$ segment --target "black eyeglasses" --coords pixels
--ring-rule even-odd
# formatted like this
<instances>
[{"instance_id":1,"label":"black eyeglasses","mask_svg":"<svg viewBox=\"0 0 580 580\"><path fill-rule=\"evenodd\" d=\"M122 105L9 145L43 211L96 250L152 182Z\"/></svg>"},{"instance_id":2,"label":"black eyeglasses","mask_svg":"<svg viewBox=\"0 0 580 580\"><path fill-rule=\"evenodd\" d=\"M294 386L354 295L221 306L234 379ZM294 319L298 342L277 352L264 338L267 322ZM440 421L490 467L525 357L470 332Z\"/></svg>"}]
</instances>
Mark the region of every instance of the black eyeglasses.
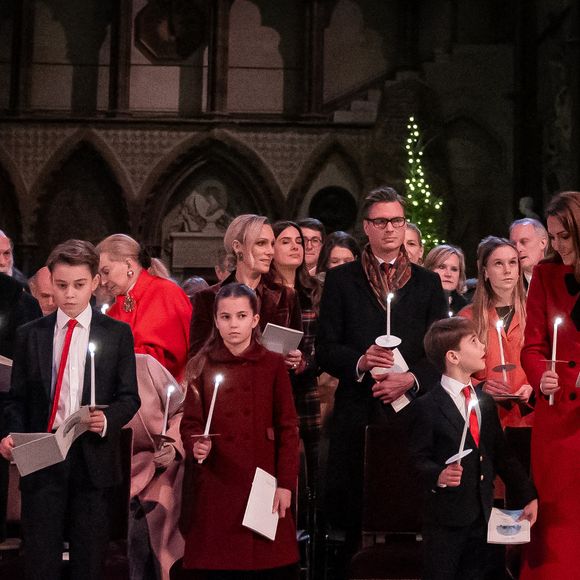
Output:
<instances>
[{"instance_id":1,"label":"black eyeglasses","mask_svg":"<svg viewBox=\"0 0 580 580\"><path fill-rule=\"evenodd\" d=\"M393 218L365 218L365 220L371 223L375 228L379 229L384 230L390 222L394 228L399 228L405 225L406 221L405 217L395 217Z\"/></svg>"}]
</instances>

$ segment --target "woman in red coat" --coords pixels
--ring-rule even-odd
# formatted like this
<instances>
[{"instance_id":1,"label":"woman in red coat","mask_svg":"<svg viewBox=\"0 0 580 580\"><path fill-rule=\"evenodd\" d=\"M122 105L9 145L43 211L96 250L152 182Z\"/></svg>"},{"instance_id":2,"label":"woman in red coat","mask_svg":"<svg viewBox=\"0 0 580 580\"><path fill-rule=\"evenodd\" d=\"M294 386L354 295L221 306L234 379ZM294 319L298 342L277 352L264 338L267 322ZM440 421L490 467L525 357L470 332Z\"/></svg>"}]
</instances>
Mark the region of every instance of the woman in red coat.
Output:
<instances>
[{"instance_id":1,"label":"woman in red coat","mask_svg":"<svg viewBox=\"0 0 580 580\"><path fill-rule=\"evenodd\" d=\"M532 475L539 497L538 521L532 532L532 541L525 549L521 578L525 580L572 580L580 577L580 392L577 388L580 364L580 192L565 192L553 198L546 211L548 231L555 257L543 261L534 270L528 295L525 343L522 353L522 363L537 396L534 427L532 433ZM555 371L547 370L552 351L554 320L560 316L564 322L558 327ZM548 396L553 394L554 404L550 406Z\"/></svg>"},{"instance_id":2,"label":"woman in red coat","mask_svg":"<svg viewBox=\"0 0 580 580\"><path fill-rule=\"evenodd\" d=\"M107 312L111 316L130 325L133 333L136 353L149 354L161 363L178 381L182 378L187 360L191 314L191 303L181 288L164 276L156 275L163 266L158 260L153 261L136 241L124 234L116 234L106 238L97 246L100 256L100 269L101 283L117 299Z\"/></svg>"},{"instance_id":3,"label":"woman in red coat","mask_svg":"<svg viewBox=\"0 0 580 580\"><path fill-rule=\"evenodd\" d=\"M256 339L259 318L255 293L245 285L235 283L222 287L216 296L214 310L216 330L188 368L190 378L181 430L185 451L196 459L189 520L183 566L196 571L196 578L209 579L261 578L268 580L298 578L296 533L290 509L292 492L295 488L298 474L298 443L297 420L288 373L282 356L266 350ZM278 511L280 518L274 542L241 525L255 472L258 467L278 478L272 510ZM214 391L214 381L217 374L224 376L216 397L210 433L220 434L214 438L201 438Z\"/></svg>"}]
</instances>

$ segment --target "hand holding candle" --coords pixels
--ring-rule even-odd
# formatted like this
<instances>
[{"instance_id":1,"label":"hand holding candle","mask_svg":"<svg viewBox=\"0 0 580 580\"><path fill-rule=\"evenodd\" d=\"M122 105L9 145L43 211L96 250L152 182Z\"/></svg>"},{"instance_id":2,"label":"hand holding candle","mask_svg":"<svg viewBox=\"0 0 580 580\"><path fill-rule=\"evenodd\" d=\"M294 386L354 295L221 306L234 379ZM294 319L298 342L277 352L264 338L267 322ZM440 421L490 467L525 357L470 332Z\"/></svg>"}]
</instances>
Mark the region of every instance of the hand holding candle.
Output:
<instances>
[{"instance_id":1,"label":"hand holding candle","mask_svg":"<svg viewBox=\"0 0 580 580\"><path fill-rule=\"evenodd\" d=\"M95 382L95 356L96 346L93 342L89 342L88 347L89 352L91 357L91 368L90 399L90 409L93 410L96 408Z\"/></svg>"},{"instance_id":2,"label":"hand holding candle","mask_svg":"<svg viewBox=\"0 0 580 580\"><path fill-rule=\"evenodd\" d=\"M555 368L557 357L557 337L558 327L564 320L560 317L556 317L554 321L553 334L552 348L551 363L551 370L555 373ZM554 396L552 393L549 397L549 405L552 406L554 405Z\"/></svg>"},{"instance_id":3,"label":"hand holding candle","mask_svg":"<svg viewBox=\"0 0 580 580\"><path fill-rule=\"evenodd\" d=\"M171 396L175 389L174 385L168 385L167 392L164 412L163 425L161 433L162 437L166 435L168 420L169 409Z\"/></svg>"},{"instance_id":4,"label":"hand holding candle","mask_svg":"<svg viewBox=\"0 0 580 580\"><path fill-rule=\"evenodd\" d=\"M209 435L211 424L215 406L219 386L223 380L223 374L216 374L214 381L214 388L209 410L204 431L203 437L208 437ZM197 463L202 463L204 459L199 459Z\"/></svg>"}]
</instances>

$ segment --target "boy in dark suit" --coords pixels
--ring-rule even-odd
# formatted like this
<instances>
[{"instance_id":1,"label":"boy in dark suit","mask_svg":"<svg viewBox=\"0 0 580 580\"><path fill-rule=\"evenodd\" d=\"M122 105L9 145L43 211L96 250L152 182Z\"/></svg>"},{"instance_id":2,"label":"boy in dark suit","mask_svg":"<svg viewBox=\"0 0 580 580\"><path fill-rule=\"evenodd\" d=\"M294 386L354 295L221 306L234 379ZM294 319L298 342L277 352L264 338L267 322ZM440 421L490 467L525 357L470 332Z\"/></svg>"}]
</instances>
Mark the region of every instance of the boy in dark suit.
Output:
<instances>
[{"instance_id":1,"label":"boy in dark suit","mask_svg":"<svg viewBox=\"0 0 580 580\"><path fill-rule=\"evenodd\" d=\"M49 257L47 264L51 272L57 312L23 326L17 332L9 398L5 413L5 429L0 442L0 454L10 460L13 441L10 432L54 432L65 419L90 401L90 358L88 354L88 342L95 343L95 399L97 405L106 405L105 410L95 409L90 412L89 429L72 444L66 460L21 478L22 516L26 574L29 579L56 580L60 579L64 531L67 524L70 542L70 576L73 580L101 578L109 531L107 494L121 479L119 448L119 432L139 408L133 340L130 328L92 309L89 303L92 293L98 285L98 254L89 242L70 240L56 247Z\"/></svg>"},{"instance_id":2,"label":"boy in dark suit","mask_svg":"<svg viewBox=\"0 0 580 580\"><path fill-rule=\"evenodd\" d=\"M462 580L483 578L487 556L487 524L493 503L493 483L496 472L524 506L522 518L534 523L537 516L537 502L535 490L524 470L508 447L500 425L494 400L479 388L473 389L470 375L485 368L485 346L479 341L473 322L457 317L441 320L433 324L427 333L424 342L426 354L432 363L442 372L441 383L415 402L411 447L414 462L427 490L425 506L424 537L425 580ZM446 460L457 453L466 421L469 425L465 448L474 450L459 462L446 466Z\"/></svg>"}]
</instances>

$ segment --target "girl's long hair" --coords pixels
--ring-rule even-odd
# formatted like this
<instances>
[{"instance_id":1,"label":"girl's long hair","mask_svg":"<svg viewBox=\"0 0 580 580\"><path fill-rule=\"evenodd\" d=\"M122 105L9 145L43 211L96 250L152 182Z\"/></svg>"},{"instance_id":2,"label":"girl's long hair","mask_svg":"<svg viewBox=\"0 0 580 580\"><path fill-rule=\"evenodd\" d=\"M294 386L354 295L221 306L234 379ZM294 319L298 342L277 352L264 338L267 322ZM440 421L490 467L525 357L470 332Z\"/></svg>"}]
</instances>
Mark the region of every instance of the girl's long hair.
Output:
<instances>
[{"instance_id":1,"label":"girl's long hair","mask_svg":"<svg viewBox=\"0 0 580 580\"><path fill-rule=\"evenodd\" d=\"M185 375L188 383L200 376L207 361L210 352L214 351L218 345L223 341L215 323L220 301L227 298L238 298L245 297L248 299L253 315L258 314L258 300L255 292L250 288L244 284L236 283L232 283L221 287L215 298L213 310L213 314L214 322L211 334L198 353L188 361ZM259 341L261 337L260 327L257 325L252 331L252 341Z\"/></svg>"},{"instance_id":2,"label":"girl's long hair","mask_svg":"<svg viewBox=\"0 0 580 580\"><path fill-rule=\"evenodd\" d=\"M307 268L305 258L305 247L303 234L301 228L294 222L285 220L275 222L272 226L275 238L278 239L279 235L288 227L292 227L296 229L300 237L303 250L303 260L301 265L297 268L295 276L295 284L294 288L297 294L302 309L311 309L318 313L318 310L322 289L319 282L315 277L310 275ZM276 266L275 259L272 264L276 280L279 278Z\"/></svg>"},{"instance_id":3,"label":"girl's long hair","mask_svg":"<svg viewBox=\"0 0 580 580\"><path fill-rule=\"evenodd\" d=\"M355 239L349 234L343 231L335 231L326 237L319 255L317 266L317 274L328 271L328 263L332 251L335 247L339 247L347 249L352 253L355 259L360 259L361 251L359 246Z\"/></svg>"},{"instance_id":4,"label":"girl's long hair","mask_svg":"<svg viewBox=\"0 0 580 580\"><path fill-rule=\"evenodd\" d=\"M489 325L489 310L495 307L497 296L493 290L490 282L485 276L485 269L492 253L498 248L507 246L513 249L517 258L518 254L515 244L507 239L494 236L488 236L479 243L477 255L478 275L477 284L473 300L473 320L476 327L478 336L481 342L486 344ZM521 268L518 261L518 280L512 294L514 308L519 317L523 340L526 318L526 310L525 305L526 297Z\"/></svg>"}]
</instances>

